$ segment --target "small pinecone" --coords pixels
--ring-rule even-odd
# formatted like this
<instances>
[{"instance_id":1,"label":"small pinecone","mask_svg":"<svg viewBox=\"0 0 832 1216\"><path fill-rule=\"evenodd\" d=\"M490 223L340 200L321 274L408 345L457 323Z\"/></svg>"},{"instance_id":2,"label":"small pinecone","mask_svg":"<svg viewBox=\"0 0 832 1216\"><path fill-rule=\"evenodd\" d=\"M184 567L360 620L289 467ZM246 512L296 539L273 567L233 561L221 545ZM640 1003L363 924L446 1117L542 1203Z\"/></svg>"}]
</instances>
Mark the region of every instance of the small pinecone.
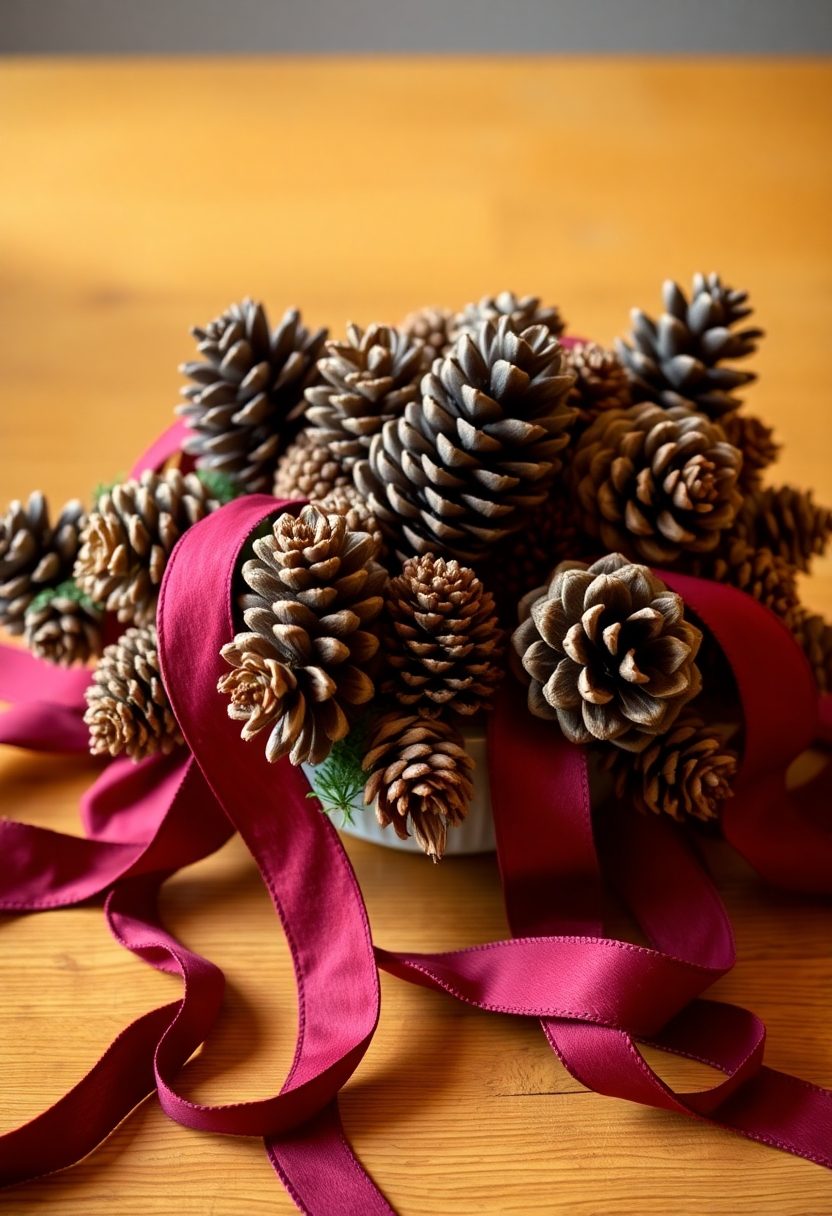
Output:
<instances>
[{"instance_id":1,"label":"small pinecone","mask_svg":"<svg viewBox=\"0 0 832 1216\"><path fill-rule=\"evenodd\" d=\"M820 693L832 693L832 626L820 615L798 605L793 610L788 619L788 623L796 639L804 651L812 669Z\"/></svg>"},{"instance_id":2,"label":"small pinecone","mask_svg":"<svg viewBox=\"0 0 832 1216\"><path fill-rule=\"evenodd\" d=\"M747 304L747 293L724 286L717 274L695 274L693 280L690 302L675 281L667 280L663 286L664 312L657 322L636 308L631 315L633 326L629 344L618 339L615 349L631 377L634 398L652 400L672 407L683 401L692 402L697 410L711 418L720 418L738 407L742 402L732 394L734 390L755 380L756 374L723 366L723 362L745 357L754 352L763 331L755 327L731 329L753 311Z\"/></svg>"},{"instance_id":3,"label":"small pinecone","mask_svg":"<svg viewBox=\"0 0 832 1216\"><path fill-rule=\"evenodd\" d=\"M651 742L645 750L633 757L620 752L608 753L606 766L614 776L616 794L620 798L628 797L639 811L670 815L679 822L691 817L704 820L717 818L724 800L732 795L731 783L737 768L737 758L694 711L686 710L667 733Z\"/></svg>"},{"instance_id":4,"label":"small pinecone","mask_svg":"<svg viewBox=\"0 0 832 1216\"><path fill-rule=\"evenodd\" d=\"M731 527L743 501L736 487L742 457L725 439L722 428L684 405L665 409L655 404L641 403L624 410L603 412L578 440L573 459L573 470L583 525L589 535L599 537L609 550L618 549L653 564L672 562L682 554L707 552L717 547L724 530Z\"/></svg>"},{"instance_id":5,"label":"small pinecone","mask_svg":"<svg viewBox=\"0 0 832 1216\"><path fill-rule=\"evenodd\" d=\"M266 758L272 762L288 754L291 764L320 763L329 753L333 743L347 735L354 710L372 699L375 687L366 668L379 649L378 637L370 628L382 609L386 572L375 562L376 544L368 533L351 531L342 515L327 515L310 503L296 516L284 512L274 523L271 535L254 541L255 559L245 562L241 575L253 594L243 597L244 619L250 632L239 633L220 653L232 670L220 678L217 690L229 696L228 716L243 723L241 735L247 741L267 727Z\"/></svg>"},{"instance_id":6,"label":"small pinecone","mask_svg":"<svg viewBox=\"0 0 832 1216\"><path fill-rule=\"evenodd\" d=\"M352 485L351 477L343 471L325 443L319 441L314 430L307 428L288 447L278 463L273 490L274 496L283 499L321 499L335 489Z\"/></svg>"},{"instance_id":7,"label":"small pinecone","mask_svg":"<svg viewBox=\"0 0 832 1216\"><path fill-rule=\"evenodd\" d=\"M504 317L510 329L519 334L531 326L543 325L553 337L558 337L565 331L565 322L556 306L542 306L539 298L532 296L520 297L509 291L504 291L495 296L485 296L477 302L469 304L456 315L450 338L454 341L463 333L477 334L483 321L488 321L496 325Z\"/></svg>"},{"instance_id":8,"label":"small pinecone","mask_svg":"<svg viewBox=\"0 0 832 1216\"><path fill-rule=\"evenodd\" d=\"M448 710L467 716L487 707L504 671L500 662L503 638L498 624L493 597L471 568L429 554L405 560L401 573L389 581L386 597L386 617L385 658L390 674L381 691L392 694L399 703L426 716L435 717Z\"/></svg>"},{"instance_id":9,"label":"small pinecone","mask_svg":"<svg viewBox=\"0 0 832 1216\"><path fill-rule=\"evenodd\" d=\"M101 653L103 642L102 611L80 592L71 580L39 595L30 603L25 616L25 639L28 649L37 657L58 666L69 667L78 664L84 664Z\"/></svg>"},{"instance_id":10,"label":"small pinecone","mask_svg":"<svg viewBox=\"0 0 832 1216\"><path fill-rule=\"evenodd\" d=\"M798 569L808 572L813 555L823 555L832 534L832 509L816 504L811 491L785 485L757 490L747 498L737 518L736 533L756 548L767 548Z\"/></svg>"},{"instance_id":11,"label":"small pinecone","mask_svg":"<svg viewBox=\"0 0 832 1216\"><path fill-rule=\"evenodd\" d=\"M426 348L430 361L438 357L444 357L452 344L452 330L456 314L446 309L427 306L410 313L404 318L399 327L405 333L422 342Z\"/></svg>"},{"instance_id":12,"label":"small pinecone","mask_svg":"<svg viewBox=\"0 0 832 1216\"><path fill-rule=\"evenodd\" d=\"M682 709L701 689L701 677L695 662L702 634L685 619L682 597L672 592L645 566L630 564L621 554L611 554L588 566L568 561L558 567L549 586L529 594L521 607L522 623L513 635L513 644L529 680L529 709L537 717L556 719L567 738L576 744L602 740L634 753L646 749L654 737L668 731Z\"/></svg>"},{"instance_id":13,"label":"small pinecone","mask_svg":"<svg viewBox=\"0 0 832 1216\"><path fill-rule=\"evenodd\" d=\"M41 492L33 492L25 505L19 501L13 501L0 519L0 624L12 634L23 633L25 614L33 598L46 587L57 585L70 574L79 547L79 533L85 521L83 506L76 500L70 501L63 508L54 527L50 525L47 501Z\"/></svg>"},{"instance_id":14,"label":"small pinecone","mask_svg":"<svg viewBox=\"0 0 832 1216\"><path fill-rule=\"evenodd\" d=\"M74 577L80 589L95 602L116 613L120 621L143 625L153 623L160 585L166 564L172 550L182 533L220 505L195 473L184 475L175 468L159 474L146 470L139 479L118 484L102 495L86 523L81 537L82 545L75 564Z\"/></svg>"},{"instance_id":15,"label":"small pinecone","mask_svg":"<svg viewBox=\"0 0 832 1216\"><path fill-rule=\"evenodd\" d=\"M444 360L437 360L422 382L423 401L408 403L403 417L386 423L381 434L374 436L368 459L354 466L355 483L387 534L404 554L434 552L469 562L486 556L491 546L522 526L527 513L544 501L561 466L575 412L564 403L574 380L564 369L563 349L542 325L515 335L504 317L495 326L483 322L474 338L464 333Z\"/></svg>"},{"instance_id":16,"label":"small pinecone","mask_svg":"<svg viewBox=\"0 0 832 1216\"><path fill-rule=\"evenodd\" d=\"M389 326L373 324L364 330L352 323L348 328L345 342L326 342L326 355L317 362L322 383L306 389L307 410L306 417L318 443L326 447L343 469L350 470L357 460L366 456L373 436L380 432L385 422L400 417L408 403L416 401L419 395L419 383L430 362L424 345L408 334Z\"/></svg>"},{"instance_id":17,"label":"small pinecone","mask_svg":"<svg viewBox=\"0 0 832 1216\"><path fill-rule=\"evenodd\" d=\"M576 381L568 399L569 404L578 410L578 425L588 426L598 414L608 410L625 408L631 404L630 385L629 378L617 355L598 343L573 343L565 347L566 363L576 375Z\"/></svg>"},{"instance_id":18,"label":"small pinecone","mask_svg":"<svg viewBox=\"0 0 832 1216\"><path fill-rule=\"evenodd\" d=\"M326 337L326 330L310 332L303 327L298 310L287 310L277 328L271 333L263 305L246 298L205 326L192 329L201 359L183 364L179 370L194 383L181 391L187 401L177 407L192 431L184 450L196 456L198 467L217 470L234 478L248 492L268 492L272 486L277 459L295 433L305 408L304 391L317 375L316 362Z\"/></svg>"},{"instance_id":19,"label":"small pinecone","mask_svg":"<svg viewBox=\"0 0 832 1216\"><path fill-rule=\"evenodd\" d=\"M548 582L556 566L566 560L584 560L586 541L579 527L573 503L563 487L559 486L530 516L525 526L501 546L488 568L488 582L493 588L503 620L516 625L518 603L528 592Z\"/></svg>"},{"instance_id":20,"label":"small pinecone","mask_svg":"<svg viewBox=\"0 0 832 1216\"><path fill-rule=\"evenodd\" d=\"M368 505L351 481L348 485L336 487L315 503L326 515L338 515L344 518L350 531L365 532L372 536L376 544L378 557L382 557L384 553L383 536L378 524Z\"/></svg>"},{"instance_id":21,"label":"small pinecone","mask_svg":"<svg viewBox=\"0 0 832 1216\"><path fill-rule=\"evenodd\" d=\"M774 431L758 417L735 411L724 416L721 422L728 441L742 453L743 461L738 483L741 491L746 494L760 487L762 482L762 473L777 460L782 446L774 439Z\"/></svg>"},{"instance_id":22,"label":"small pinecone","mask_svg":"<svg viewBox=\"0 0 832 1216\"><path fill-rule=\"evenodd\" d=\"M90 729L90 749L93 754L126 755L136 760L161 752L166 754L183 741L161 679L155 625L128 628L117 642L106 647L94 671L92 682L85 694L88 706L83 719Z\"/></svg>"},{"instance_id":23,"label":"small pinecone","mask_svg":"<svg viewBox=\"0 0 832 1216\"><path fill-rule=\"evenodd\" d=\"M717 552L683 563L684 571L695 576L734 586L766 606L779 616L785 618L790 616L798 602L798 591L794 567L767 548L757 550L741 537L734 537Z\"/></svg>"},{"instance_id":24,"label":"small pinecone","mask_svg":"<svg viewBox=\"0 0 832 1216\"><path fill-rule=\"evenodd\" d=\"M399 839L407 839L409 826L419 846L436 862L444 855L448 828L461 824L466 815L473 791L473 762L457 729L445 720L393 712L378 720L368 742L362 766L369 775L365 789L365 804L375 803L378 822L384 827L392 824Z\"/></svg>"}]
</instances>

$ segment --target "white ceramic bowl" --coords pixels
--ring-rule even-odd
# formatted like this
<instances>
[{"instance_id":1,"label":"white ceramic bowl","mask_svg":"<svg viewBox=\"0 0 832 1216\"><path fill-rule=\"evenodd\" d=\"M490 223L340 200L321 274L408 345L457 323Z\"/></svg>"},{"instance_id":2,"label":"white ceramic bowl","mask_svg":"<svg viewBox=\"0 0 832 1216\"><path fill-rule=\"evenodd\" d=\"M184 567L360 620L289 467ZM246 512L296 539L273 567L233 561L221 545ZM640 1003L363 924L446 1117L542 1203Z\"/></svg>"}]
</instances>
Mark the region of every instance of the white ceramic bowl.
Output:
<instances>
[{"instance_id":1,"label":"white ceramic bowl","mask_svg":"<svg viewBox=\"0 0 832 1216\"><path fill-rule=\"evenodd\" d=\"M466 748L475 761L473 797L466 818L462 824L449 830L447 836L446 855L461 855L492 852L496 846L490 799L484 724L476 723L464 731ZM391 848L421 854L421 849L412 838L401 840L391 827L383 828L378 824L373 806L365 807L360 797L353 804L352 822L337 825L344 834ZM304 765L304 771L314 789L314 766Z\"/></svg>"}]
</instances>

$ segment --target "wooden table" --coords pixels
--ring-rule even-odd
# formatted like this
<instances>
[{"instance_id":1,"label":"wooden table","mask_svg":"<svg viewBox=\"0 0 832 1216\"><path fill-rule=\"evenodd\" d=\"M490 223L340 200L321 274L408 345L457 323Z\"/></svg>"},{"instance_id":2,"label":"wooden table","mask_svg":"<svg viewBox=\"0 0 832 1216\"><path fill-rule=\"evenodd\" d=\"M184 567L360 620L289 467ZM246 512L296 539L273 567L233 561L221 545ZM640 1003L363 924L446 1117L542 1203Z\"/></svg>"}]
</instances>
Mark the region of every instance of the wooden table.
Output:
<instances>
[{"instance_id":1,"label":"wooden table","mask_svg":"<svg viewBox=\"0 0 832 1216\"><path fill-rule=\"evenodd\" d=\"M423 301L455 304L505 286L561 303L574 329L606 341L626 327L630 304L655 308L661 279L714 268L751 290L770 338L760 351L754 401L786 443L779 474L829 497L832 66L808 61L325 60L5 62L0 70L2 405L0 412L0 499L42 486L56 503L118 473L167 421L180 384L175 365L190 354L189 328L249 292L278 310L297 301L315 324L396 318ZM385 977L379 1034L343 1098L344 1121L361 1157L402 1213L744 1213L832 1213L831 1176L811 1164L697 1124L584 1092L558 1065L536 1026L475 1011ZM77 1079L128 1019L177 993L175 981L153 972L111 942L97 908L0 923L2 1128L30 1117ZM234 843L167 884L164 911L174 932L226 968L230 986L222 1023L187 1071L186 1092L205 1102L266 1095L277 1087L291 1058L295 1014L288 954L245 850ZM73 1170L4 1195L5 1209L24 1216L49 1201L64 1216L180 1212L228 1216L293 1210L256 1142L199 1136L169 1122L151 1099L97 1153ZM740 962L716 991L757 1011L769 1022L769 1062L821 1084L832 1084L828 997L832 975L828 907L769 891L718 849L713 857L736 925ZM491 858L430 865L422 859L350 843L378 942L398 948L437 949L499 937L505 931ZM3 813L71 831L89 764L3 754ZM805 590L812 605L832 611L832 563L825 561ZM663 1065L671 1082L702 1083L704 1070L679 1061Z\"/></svg>"}]
</instances>

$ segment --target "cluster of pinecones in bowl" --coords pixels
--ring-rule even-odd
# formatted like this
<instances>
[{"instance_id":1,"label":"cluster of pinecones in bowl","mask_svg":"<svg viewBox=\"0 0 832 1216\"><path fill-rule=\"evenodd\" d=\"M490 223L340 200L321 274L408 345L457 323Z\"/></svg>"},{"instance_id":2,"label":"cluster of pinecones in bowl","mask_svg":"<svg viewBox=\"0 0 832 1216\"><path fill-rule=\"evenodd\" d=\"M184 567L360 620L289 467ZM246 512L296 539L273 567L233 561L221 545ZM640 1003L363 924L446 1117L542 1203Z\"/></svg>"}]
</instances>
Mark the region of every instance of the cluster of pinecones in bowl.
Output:
<instances>
[{"instance_id":1,"label":"cluster of pinecones in bowl","mask_svg":"<svg viewBox=\"0 0 832 1216\"><path fill-rule=\"evenodd\" d=\"M180 463L98 491L90 510L69 502L52 524L42 494L11 505L0 523L0 622L43 659L64 665L94 662L86 715L93 753L141 758L182 744L160 675L154 621L167 556L183 531L239 494L264 491L299 504L276 515L270 533L251 542L243 562L237 633L221 651L226 669L218 687L245 739L258 740L269 760L316 765L315 790L327 809L350 813L360 791L383 823L439 859L449 829L463 821L472 792L472 762L465 747L464 726L489 709L500 682L511 670L527 684L529 710L575 741L598 749L619 794L643 810L702 820L716 818L735 771L730 705L719 705L719 726L701 707L720 659L654 570L667 568L730 584L761 601L784 620L806 652L821 691L832 688L832 627L800 604L797 577L829 543L832 515L805 490L766 483L779 449L769 426L745 410L742 395L756 377L737 364L753 353L763 332L750 324L747 296L712 276L695 275L689 295L668 281L658 319L634 310L630 335L610 348L566 337L559 309L506 292L455 311L426 307L395 325L348 326L341 340L307 328L293 309L272 329L261 304L246 299L194 333L198 356L183 366L187 443ZM116 640L104 646L105 622Z\"/></svg>"}]
</instances>

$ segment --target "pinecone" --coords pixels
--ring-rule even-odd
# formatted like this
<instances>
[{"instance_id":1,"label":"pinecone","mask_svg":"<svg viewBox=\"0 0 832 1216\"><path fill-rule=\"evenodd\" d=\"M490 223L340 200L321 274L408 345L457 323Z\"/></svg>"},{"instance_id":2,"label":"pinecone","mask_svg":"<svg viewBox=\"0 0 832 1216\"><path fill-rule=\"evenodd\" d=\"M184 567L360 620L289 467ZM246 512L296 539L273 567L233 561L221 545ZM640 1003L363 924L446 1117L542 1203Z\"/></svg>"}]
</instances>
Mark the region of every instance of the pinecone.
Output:
<instances>
[{"instance_id":1,"label":"pinecone","mask_svg":"<svg viewBox=\"0 0 832 1216\"><path fill-rule=\"evenodd\" d=\"M368 505L354 485L350 484L336 487L315 503L325 514L342 516L346 520L347 526L351 531L368 533L372 536L377 548L377 555L380 559L384 554L383 536L378 524Z\"/></svg>"},{"instance_id":2,"label":"pinecone","mask_svg":"<svg viewBox=\"0 0 832 1216\"><path fill-rule=\"evenodd\" d=\"M158 594L166 563L175 544L184 531L220 505L195 473L184 475L175 468L159 474L146 470L139 479L118 484L102 495L86 523L81 538L81 548L75 565L74 578L80 589L95 602L116 613L120 621L143 625L154 622Z\"/></svg>"},{"instance_id":3,"label":"pinecone","mask_svg":"<svg viewBox=\"0 0 832 1216\"><path fill-rule=\"evenodd\" d=\"M564 347L567 365L576 375L575 383L567 402L578 411L578 426L588 426L598 414L607 410L625 408L631 404L629 377L616 354L597 343L573 343Z\"/></svg>"},{"instance_id":4,"label":"pinecone","mask_svg":"<svg viewBox=\"0 0 832 1216\"><path fill-rule=\"evenodd\" d=\"M701 553L717 548L722 532L732 525L742 501L736 486L742 455L726 441L721 426L681 405L666 409L648 402L601 414L577 442L573 460L573 472L585 530L592 536L599 536L605 546L656 564L675 561L682 553Z\"/></svg>"},{"instance_id":5,"label":"pinecone","mask_svg":"<svg viewBox=\"0 0 832 1216\"><path fill-rule=\"evenodd\" d=\"M404 561L401 573L389 581L386 597L386 617L385 658L390 674L381 691L392 694L400 704L433 718L448 710L467 716L487 707L502 676L501 655L503 638L497 620L493 597L471 568L429 554Z\"/></svg>"},{"instance_id":6,"label":"pinecone","mask_svg":"<svg viewBox=\"0 0 832 1216\"><path fill-rule=\"evenodd\" d=\"M824 555L832 532L832 509L816 505L812 492L785 485L758 490L747 497L737 518L736 534L746 540L754 548L767 548L800 571L808 572L813 555Z\"/></svg>"},{"instance_id":7,"label":"pinecone","mask_svg":"<svg viewBox=\"0 0 832 1216\"><path fill-rule=\"evenodd\" d=\"M550 496L532 512L525 526L500 546L486 568L488 585L493 588L502 619L514 626L517 621L517 608L520 601L528 592L548 582L556 566L564 560L583 560L587 557L585 540L578 525L573 503L563 487L558 485Z\"/></svg>"},{"instance_id":8,"label":"pinecone","mask_svg":"<svg viewBox=\"0 0 832 1216\"><path fill-rule=\"evenodd\" d=\"M273 490L274 496L283 499L321 499L335 489L353 485L351 477L343 471L325 443L319 441L317 434L313 429L307 428L289 445L278 463Z\"/></svg>"},{"instance_id":9,"label":"pinecone","mask_svg":"<svg viewBox=\"0 0 832 1216\"><path fill-rule=\"evenodd\" d=\"M183 741L161 679L155 625L128 628L117 642L106 647L94 671L92 682L85 694L88 706L83 719L90 729L90 749L93 754L126 755L136 760L161 752L166 754Z\"/></svg>"},{"instance_id":10,"label":"pinecone","mask_svg":"<svg viewBox=\"0 0 832 1216\"><path fill-rule=\"evenodd\" d=\"M444 357L452 344L452 331L456 315L451 310L427 306L410 313L404 318L399 327L401 331L422 342L425 346L430 361L438 357Z\"/></svg>"},{"instance_id":11,"label":"pinecone","mask_svg":"<svg viewBox=\"0 0 832 1216\"><path fill-rule=\"evenodd\" d=\"M686 710L666 734L652 741L646 749L634 757L615 751L609 753L605 766L613 773L616 793L619 798L629 798L639 811L670 815L679 822L691 817L704 820L717 818L724 800L732 795L731 782L737 770L737 758L695 711Z\"/></svg>"},{"instance_id":12,"label":"pinecone","mask_svg":"<svg viewBox=\"0 0 832 1216\"><path fill-rule=\"evenodd\" d=\"M727 440L742 453L743 461L738 483L744 495L762 486L762 472L776 461L782 446L774 439L774 431L758 417L735 411L724 416L721 421Z\"/></svg>"},{"instance_id":13,"label":"pinecone","mask_svg":"<svg viewBox=\"0 0 832 1216\"><path fill-rule=\"evenodd\" d=\"M637 753L672 726L683 706L699 692L702 680L695 662L702 634L685 619L682 597L672 592L645 566L630 564L621 554L611 554L588 566L570 561L559 565L548 587L529 594L521 607L522 623L513 635L513 645L529 678L529 709L537 717L557 719L564 734L574 743L587 743L597 739Z\"/></svg>"},{"instance_id":14,"label":"pinecone","mask_svg":"<svg viewBox=\"0 0 832 1216\"><path fill-rule=\"evenodd\" d=\"M0 624L12 634L23 633L25 614L34 597L44 588L56 585L70 574L78 549L80 530L86 520L81 502L73 499L64 506L54 527L50 525L47 501L41 492L33 492L25 505L15 499L0 520Z\"/></svg>"},{"instance_id":15,"label":"pinecone","mask_svg":"<svg viewBox=\"0 0 832 1216\"><path fill-rule=\"evenodd\" d=\"M766 606L780 617L787 618L798 603L798 592L795 571L790 564L767 548L757 550L741 537L735 537L714 553L685 562L682 567L686 573L736 587Z\"/></svg>"},{"instance_id":16,"label":"pinecone","mask_svg":"<svg viewBox=\"0 0 832 1216\"><path fill-rule=\"evenodd\" d=\"M563 350L542 325L515 335L504 317L495 326L484 322L474 338L464 333L445 360L437 361L422 382L423 401L408 403L403 417L386 423L381 434L374 436L368 459L354 466L354 480L386 533L405 554L433 552L468 562L484 556L493 544L522 527L526 514L546 499L560 467L574 413L564 402L574 380L564 370Z\"/></svg>"},{"instance_id":17,"label":"pinecone","mask_svg":"<svg viewBox=\"0 0 832 1216\"><path fill-rule=\"evenodd\" d=\"M365 330L351 323L347 328L347 339L343 342L328 341L326 345L326 356L318 360L320 377L326 382L306 389L307 419L314 431L317 442L326 447L343 469L350 470L358 459L366 457L373 436L380 432L385 422L399 417L407 404L418 400L420 380L430 361L424 345L409 335L392 327L373 324Z\"/></svg>"},{"instance_id":18,"label":"pinecone","mask_svg":"<svg viewBox=\"0 0 832 1216\"><path fill-rule=\"evenodd\" d=\"M821 616L797 604L792 611L787 621L796 639L804 651L812 669L820 693L832 693L832 626Z\"/></svg>"},{"instance_id":19,"label":"pinecone","mask_svg":"<svg viewBox=\"0 0 832 1216\"><path fill-rule=\"evenodd\" d=\"M183 364L179 370L194 383L181 391L187 401L176 408L193 431L184 449L197 457L198 467L218 470L233 477L247 492L270 491L278 457L296 432L305 408L304 391L316 376L316 361L327 334L324 329L311 333L303 327L298 310L287 310L278 326L271 334L263 304L247 299L233 306L205 327L192 329L201 359Z\"/></svg>"},{"instance_id":20,"label":"pinecone","mask_svg":"<svg viewBox=\"0 0 832 1216\"><path fill-rule=\"evenodd\" d=\"M509 328L518 334L533 326L543 325L553 337L558 337L564 332L566 324L557 307L541 305L540 298L533 296L518 297L514 292L504 291L495 296L484 296L477 302L468 304L456 317L451 333L452 341L456 341L463 332L476 336L483 322L489 321L496 325L504 317Z\"/></svg>"},{"instance_id":21,"label":"pinecone","mask_svg":"<svg viewBox=\"0 0 832 1216\"><path fill-rule=\"evenodd\" d=\"M753 311L747 304L747 293L724 286L717 274L693 276L690 303L677 283L667 280L663 286L664 312L657 323L638 309L632 311L633 330L629 343L617 339L616 351L630 375L634 398L656 401L665 406L675 406L684 401L692 402L697 410L711 418L720 418L738 407L742 402L731 393L756 379L756 374L723 366L723 362L743 358L754 352L763 331L755 327L731 329Z\"/></svg>"},{"instance_id":22,"label":"pinecone","mask_svg":"<svg viewBox=\"0 0 832 1216\"><path fill-rule=\"evenodd\" d=\"M288 754L292 764L319 763L328 755L333 743L347 735L354 710L371 699L375 687L366 667L379 648L378 636L368 628L380 614L386 572L374 561L376 546L370 534L350 531L343 516L327 515L311 504L295 516L285 512L275 521L271 535L254 541L255 559L246 562L241 573L252 593L243 598L244 618L250 632L241 632L220 652L232 669L219 680L218 690L230 697L228 716L243 723L242 737L248 740L265 728L270 728L265 754L270 762Z\"/></svg>"},{"instance_id":23,"label":"pinecone","mask_svg":"<svg viewBox=\"0 0 832 1216\"><path fill-rule=\"evenodd\" d=\"M67 667L85 663L100 654L103 646L102 611L69 580L39 594L30 604L25 614L25 639L28 649L39 658L58 666Z\"/></svg>"},{"instance_id":24,"label":"pinecone","mask_svg":"<svg viewBox=\"0 0 832 1216\"><path fill-rule=\"evenodd\" d=\"M365 804L375 803L378 822L384 827L391 824L400 840L408 838L408 824L418 844L436 863L445 852L448 828L459 825L465 818L473 791L472 775L473 762L457 729L447 721L393 711L378 721L369 739L362 766L369 775L365 789Z\"/></svg>"}]
</instances>

